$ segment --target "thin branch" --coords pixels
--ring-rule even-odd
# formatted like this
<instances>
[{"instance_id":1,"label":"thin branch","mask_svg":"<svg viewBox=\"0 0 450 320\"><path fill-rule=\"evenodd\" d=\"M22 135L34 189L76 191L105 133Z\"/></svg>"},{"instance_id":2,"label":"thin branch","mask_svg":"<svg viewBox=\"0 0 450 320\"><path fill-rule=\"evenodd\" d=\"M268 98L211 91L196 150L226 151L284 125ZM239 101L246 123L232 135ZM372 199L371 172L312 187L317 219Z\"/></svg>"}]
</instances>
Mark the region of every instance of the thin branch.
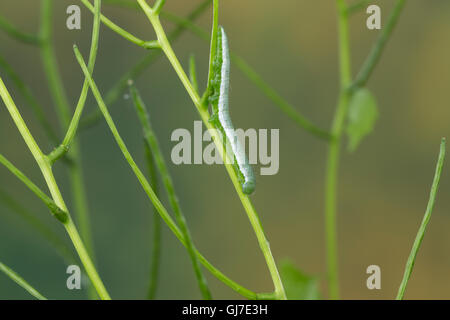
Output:
<instances>
[{"instance_id":1,"label":"thin branch","mask_svg":"<svg viewBox=\"0 0 450 320\"><path fill-rule=\"evenodd\" d=\"M446 146L446 142L445 138L442 138L440 146L440 151L435 171L435 173L431 189L428 203L422 222L420 226L407 261L402 281L400 285L396 299L399 300L403 299L407 284L413 270L416 258L425 234L426 229L431 217L435 202L444 163L445 158Z\"/></svg>"},{"instance_id":2,"label":"thin branch","mask_svg":"<svg viewBox=\"0 0 450 320\"><path fill-rule=\"evenodd\" d=\"M381 57L387 43L390 38L395 27L398 21L406 0L397 0L389 18L387 24L383 29L378 39L375 43L371 51L362 66L356 78L352 84L351 89L365 86Z\"/></svg>"},{"instance_id":3,"label":"thin branch","mask_svg":"<svg viewBox=\"0 0 450 320\"><path fill-rule=\"evenodd\" d=\"M0 271L1 271L6 274L9 278L15 282L38 300L47 300L47 298L46 298L35 289L26 281L24 279L11 269L2 263L0 261Z\"/></svg>"}]
</instances>

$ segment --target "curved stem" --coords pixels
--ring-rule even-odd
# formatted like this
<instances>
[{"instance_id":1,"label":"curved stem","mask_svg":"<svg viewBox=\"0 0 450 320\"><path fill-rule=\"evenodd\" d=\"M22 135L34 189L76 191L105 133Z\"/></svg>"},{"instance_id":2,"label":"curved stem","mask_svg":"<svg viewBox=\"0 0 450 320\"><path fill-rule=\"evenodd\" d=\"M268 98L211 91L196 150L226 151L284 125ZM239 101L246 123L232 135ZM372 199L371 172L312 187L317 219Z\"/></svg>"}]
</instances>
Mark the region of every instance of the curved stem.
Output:
<instances>
[{"instance_id":1,"label":"curved stem","mask_svg":"<svg viewBox=\"0 0 450 320\"><path fill-rule=\"evenodd\" d=\"M446 142L445 138L442 138L440 146L440 151L436 167L427 207L421 224L418 231L409 256L407 262L405 269L403 278L399 288L396 300L402 300L404 296L405 291L414 266L417 254L422 242L426 229L431 217L435 202L444 163L446 148Z\"/></svg>"},{"instance_id":2,"label":"curved stem","mask_svg":"<svg viewBox=\"0 0 450 320\"><path fill-rule=\"evenodd\" d=\"M259 218L248 196L243 193L236 173L231 165L232 161L228 159L228 155L222 151L225 149L220 138L215 131L213 126L209 121L209 112L202 107L201 99L198 94L194 89L188 77L184 71L171 46L167 38L158 16L153 14L147 3L143 0L137 0L140 4L154 28L161 47L177 74L195 105L206 127L214 135L213 139L221 156L224 160L225 166L242 203L257 237L259 244L264 256L274 284L276 294L278 299L286 299L285 291L268 242L266 238Z\"/></svg>"}]
</instances>

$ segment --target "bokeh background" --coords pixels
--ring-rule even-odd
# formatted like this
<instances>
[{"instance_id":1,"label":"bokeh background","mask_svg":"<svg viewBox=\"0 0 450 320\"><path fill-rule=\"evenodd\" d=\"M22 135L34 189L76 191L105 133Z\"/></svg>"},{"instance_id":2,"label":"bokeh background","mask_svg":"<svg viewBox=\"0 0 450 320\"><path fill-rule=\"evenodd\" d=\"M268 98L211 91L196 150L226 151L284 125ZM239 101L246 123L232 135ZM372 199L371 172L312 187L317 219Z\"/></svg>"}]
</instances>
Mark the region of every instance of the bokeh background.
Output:
<instances>
[{"instance_id":1,"label":"bokeh background","mask_svg":"<svg viewBox=\"0 0 450 320\"><path fill-rule=\"evenodd\" d=\"M378 101L380 117L375 130L352 155L343 150L340 169L338 227L341 294L343 299L392 299L402 278L405 263L426 206L441 137L450 137L450 40L450 2L445 0L408 1L397 28L369 84ZM226 0L221 2L220 23L226 27L232 50L240 55L301 112L323 128L329 128L337 99L338 87L336 13L334 2L305 0L257 1ZM280 172L274 176L257 176L257 192L252 196L277 260L288 257L301 269L322 279L322 291L326 293L324 239L324 171L327 146L298 127L259 92L236 67L232 67L231 111L235 126L245 128L280 128ZM98 269L113 298L140 299L145 297L149 278L152 217L150 203L118 149L103 120L98 126L81 133L82 157L92 223ZM170 168L182 206L199 250L230 277L255 291L272 290L270 277L249 222L225 171L221 166L177 166L171 164ZM66 265L49 244L15 214L0 202L0 260L13 268L49 298L76 299L85 298L85 293L66 290ZM445 166L436 205L405 298L450 299L450 170ZM163 57L150 67L136 83L151 111L155 128L167 160L173 145L170 141L171 132L178 127L192 130L193 122L199 118L193 105L167 60ZM93 16L78 1L57 0L54 9L54 28L57 57L70 101L75 106L83 79L72 51L72 44L77 43L86 57L89 49ZM157 297L161 299L200 298L188 255L173 235L163 225L162 268ZM146 52L102 26L95 78L103 94ZM45 80L38 49L16 42L0 32L0 52L23 78L44 106L47 117L58 128L54 110ZM36 165L2 103L0 110L0 151L41 186L46 187ZM145 167L141 130L130 100L125 96L109 107L123 137L140 166ZM63 228L50 217L45 207L3 167L0 171L0 186L67 240ZM0 14L26 31L37 32L39 25L39 0L1 0ZM366 30L365 13L361 12L351 19L353 74L357 72L379 32ZM185 68L191 53L196 55L200 84L206 83L209 45L187 32L173 46ZM144 39L154 39L154 33L145 15L138 11L105 5L102 12L120 25ZM52 149L34 116L7 77L6 83L31 130L45 151ZM0 299L29 299L29 295L6 277L0 274ZM82 9L82 31L70 31L65 27L66 7L78 3ZM372 264L380 265L382 273L382 289L370 291L366 286L366 267ZM215 299L240 298L233 291L207 274ZM183 16L201 1L168 0L166 9ZM57 164L55 171L65 198L70 206L70 187L64 165ZM394 0L379 0L384 24ZM211 12L209 8L197 22L209 31ZM85 112L95 110L96 104L90 95ZM168 30L174 26L164 21Z\"/></svg>"}]
</instances>

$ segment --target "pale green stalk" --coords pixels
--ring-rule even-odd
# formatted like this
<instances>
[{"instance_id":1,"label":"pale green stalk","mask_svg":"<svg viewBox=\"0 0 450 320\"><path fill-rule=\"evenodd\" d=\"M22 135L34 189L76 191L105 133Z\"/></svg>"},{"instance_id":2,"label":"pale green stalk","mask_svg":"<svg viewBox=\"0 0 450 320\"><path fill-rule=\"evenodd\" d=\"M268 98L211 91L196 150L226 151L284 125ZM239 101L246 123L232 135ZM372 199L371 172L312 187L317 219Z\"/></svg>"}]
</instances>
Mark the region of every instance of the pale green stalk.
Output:
<instances>
[{"instance_id":1,"label":"pale green stalk","mask_svg":"<svg viewBox=\"0 0 450 320\"><path fill-rule=\"evenodd\" d=\"M0 261L0 271L1 271L6 274L6 275L20 286L37 299L40 300L47 300L47 298L46 298L35 289L27 282L24 279L11 269L2 263Z\"/></svg>"},{"instance_id":2,"label":"pale green stalk","mask_svg":"<svg viewBox=\"0 0 450 320\"><path fill-rule=\"evenodd\" d=\"M259 218L248 196L244 194L235 171L230 161L226 161L229 155L223 153L224 147L216 132L213 140L214 140L230 177L242 203L257 237L259 244L264 256L274 284L275 290L275 296L279 299L286 299L284 288L274 259L270 249L269 244L266 238ZM214 132L213 126L209 121L210 117L208 111L203 107L199 94L194 90L190 81L183 69L170 44L163 28L160 22L159 15L151 8L148 5L144 0L137 0L151 23L156 33L160 45L165 54L195 105L205 125L210 131Z\"/></svg>"},{"instance_id":3,"label":"pale green stalk","mask_svg":"<svg viewBox=\"0 0 450 320\"><path fill-rule=\"evenodd\" d=\"M396 299L398 300L402 300L404 296L405 290L412 272L418 252L424 237L427 226L431 218L432 213L435 203L437 193L444 163L445 158L446 146L446 142L445 138L442 138L440 146L440 151L435 171L435 173L431 189L428 203L422 222L420 226L407 261L402 281L400 285Z\"/></svg>"}]
</instances>

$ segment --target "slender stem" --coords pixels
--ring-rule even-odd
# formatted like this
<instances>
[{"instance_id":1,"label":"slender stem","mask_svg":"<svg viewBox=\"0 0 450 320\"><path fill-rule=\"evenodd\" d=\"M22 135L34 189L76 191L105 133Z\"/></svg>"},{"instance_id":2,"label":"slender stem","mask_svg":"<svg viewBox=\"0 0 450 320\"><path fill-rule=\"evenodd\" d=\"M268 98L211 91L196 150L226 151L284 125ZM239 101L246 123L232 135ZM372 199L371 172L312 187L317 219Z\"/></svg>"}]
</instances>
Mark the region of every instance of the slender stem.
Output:
<instances>
[{"instance_id":1,"label":"slender stem","mask_svg":"<svg viewBox=\"0 0 450 320\"><path fill-rule=\"evenodd\" d=\"M158 213L154 207L152 207L153 211L152 218L153 225L152 232L153 230L152 247L151 261L150 274L150 282L147 297L149 300L153 300L155 298L158 285L159 272L160 268L161 252L161 229L162 223ZM159 197L159 184L156 167L154 161L152 152L146 143L144 143L145 155L150 183L151 187L155 192L156 196Z\"/></svg>"},{"instance_id":2,"label":"slender stem","mask_svg":"<svg viewBox=\"0 0 450 320\"><path fill-rule=\"evenodd\" d=\"M118 145L124 156L140 183L145 192L162 218L169 228L183 245L187 245L185 238L173 219L160 201L145 176L134 161L118 131L116 126L94 81L90 75L86 65L79 51L75 45L74 47L74 52L84 74L89 80L90 87L97 102L98 106L102 113ZM245 297L251 299L256 299L256 293L249 290L240 285L229 278L211 264L196 250L194 250L199 260L212 274L231 288Z\"/></svg>"},{"instance_id":3,"label":"slender stem","mask_svg":"<svg viewBox=\"0 0 450 320\"><path fill-rule=\"evenodd\" d=\"M341 91L339 101L333 121L331 132L334 139L330 140L327 162L325 189L325 220L326 242L327 269L328 285L329 295L330 299L339 299L338 269L337 236L336 227L336 194L339 163L340 146L344 123L346 118L349 100L349 95L347 88L351 81L350 49L349 38L348 15L347 8L344 0L337 0L338 14L340 78Z\"/></svg>"},{"instance_id":4,"label":"slender stem","mask_svg":"<svg viewBox=\"0 0 450 320\"><path fill-rule=\"evenodd\" d=\"M162 55L162 51L153 51L145 56L140 60L129 70L123 74L120 78L106 94L105 97L105 103L109 106L118 100L123 92L127 89L129 79L134 80L143 74L146 69ZM80 126L81 129L85 129L93 126L100 122L103 116L99 109L97 108L82 119ZM187 16L185 20L190 22L198 18L209 6L212 0L203 0L200 4L193 9ZM177 26L168 36L171 41L178 39L188 27L187 25L179 24ZM140 6L135 2L132 2L137 5L140 11Z\"/></svg>"},{"instance_id":5,"label":"slender stem","mask_svg":"<svg viewBox=\"0 0 450 320\"><path fill-rule=\"evenodd\" d=\"M435 203L437 193L444 163L446 148L446 142L445 138L442 138L440 146L440 151L435 171L435 173L430 193L429 199L425 213L417 234L407 261L402 281L400 285L396 299L401 300L403 299L407 284L412 272L418 252L424 237L427 226L431 218L432 213Z\"/></svg>"},{"instance_id":6,"label":"slender stem","mask_svg":"<svg viewBox=\"0 0 450 320\"><path fill-rule=\"evenodd\" d=\"M383 29L378 39L375 43L370 53L364 63L355 80L352 85L352 87L361 87L365 86L380 59L386 45L391 36L394 29L399 19L399 17L405 4L405 0L397 0L388 20L387 25Z\"/></svg>"},{"instance_id":7,"label":"slender stem","mask_svg":"<svg viewBox=\"0 0 450 320\"><path fill-rule=\"evenodd\" d=\"M40 149L25 123L8 91L5 86L1 78L0 79L0 95L20 133L38 165L43 175L57 208L59 208L64 212L68 213L67 208L55 179L51 167L51 165L47 158ZM99 295L102 299L110 299L109 295L106 290L81 240L69 214L64 221L61 221L66 229L83 264L87 273Z\"/></svg>"},{"instance_id":8,"label":"slender stem","mask_svg":"<svg viewBox=\"0 0 450 320\"><path fill-rule=\"evenodd\" d=\"M187 245L187 250L191 260L197 281L201 292L204 299L209 300L211 299L211 294L206 280L202 272L195 253L195 248L184 214L181 209L181 206L175 192L175 188L164 158L161 151L155 134L151 126L150 118L147 110L136 88L132 86L130 88L131 93L144 134L145 141L152 152L157 166L160 173L172 208L175 214L176 219Z\"/></svg>"},{"instance_id":9,"label":"slender stem","mask_svg":"<svg viewBox=\"0 0 450 320\"><path fill-rule=\"evenodd\" d=\"M274 284L276 294L279 299L286 299L286 296L278 270L267 240L263 231L261 223L257 214L248 196L244 194L235 171L232 166L230 161L224 161L225 166L243 205L256 235L261 249L263 253ZM159 19L159 15L153 15L147 3L143 0L137 0L146 14L154 29L161 47L177 74L195 105L205 125L210 132L214 132L214 127L209 121L209 114L207 110L202 107L201 99L196 91L195 91L174 52L167 38ZM214 141L223 159L226 160L227 155L223 153L224 147L220 138L215 134Z\"/></svg>"},{"instance_id":10,"label":"slender stem","mask_svg":"<svg viewBox=\"0 0 450 320\"><path fill-rule=\"evenodd\" d=\"M0 270L20 286L23 288L33 296L39 300L48 300L34 288L31 285L15 272L11 269L2 263L0 261Z\"/></svg>"}]
</instances>

